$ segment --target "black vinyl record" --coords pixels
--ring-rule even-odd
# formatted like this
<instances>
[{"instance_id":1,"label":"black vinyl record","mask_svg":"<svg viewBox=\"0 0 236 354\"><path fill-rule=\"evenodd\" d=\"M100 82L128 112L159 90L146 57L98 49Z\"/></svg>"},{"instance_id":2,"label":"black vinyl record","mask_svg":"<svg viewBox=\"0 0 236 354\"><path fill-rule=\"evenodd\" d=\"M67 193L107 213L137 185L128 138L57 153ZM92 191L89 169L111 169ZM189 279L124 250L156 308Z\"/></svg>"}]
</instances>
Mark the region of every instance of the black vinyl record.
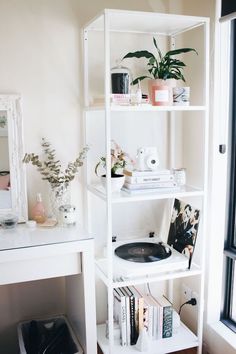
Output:
<instances>
[{"instance_id":1,"label":"black vinyl record","mask_svg":"<svg viewBox=\"0 0 236 354\"><path fill-rule=\"evenodd\" d=\"M164 245L160 243L138 242L134 242L134 243L123 244L115 249L115 254L119 257L123 259L128 261L140 263L153 262L159 261L167 258L171 256L171 251L169 247Z\"/></svg>"}]
</instances>

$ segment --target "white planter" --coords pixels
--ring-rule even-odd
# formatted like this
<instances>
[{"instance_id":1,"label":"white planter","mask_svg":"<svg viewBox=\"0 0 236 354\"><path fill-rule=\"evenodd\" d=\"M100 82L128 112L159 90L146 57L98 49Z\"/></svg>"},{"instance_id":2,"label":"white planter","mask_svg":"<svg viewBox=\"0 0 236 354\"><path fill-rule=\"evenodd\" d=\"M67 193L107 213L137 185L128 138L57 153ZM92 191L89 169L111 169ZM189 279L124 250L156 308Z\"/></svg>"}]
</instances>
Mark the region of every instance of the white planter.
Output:
<instances>
[{"instance_id":1,"label":"white planter","mask_svg":"<svg viewBox=\"0 0 236 354\"><path fill-rule=\"evenodd\" d=\"M125 176L123 175L117 175L116 177L112 177L111 180L111 189L112 193L120 191L125 181ZM104 175L100 177L101 179L101 183L105 190L106 190L106 176Z\"/></svg>"}]
</instances>

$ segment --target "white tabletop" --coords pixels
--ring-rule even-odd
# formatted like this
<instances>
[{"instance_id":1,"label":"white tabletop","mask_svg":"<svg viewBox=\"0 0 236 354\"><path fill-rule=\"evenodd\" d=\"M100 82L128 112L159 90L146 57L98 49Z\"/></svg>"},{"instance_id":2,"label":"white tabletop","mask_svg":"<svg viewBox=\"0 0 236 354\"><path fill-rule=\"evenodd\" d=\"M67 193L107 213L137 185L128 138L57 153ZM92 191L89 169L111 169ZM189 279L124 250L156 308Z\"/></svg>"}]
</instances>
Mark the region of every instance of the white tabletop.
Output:
<instances>
[{"instance_id":1,"label":"white tabletop","mask_svg":"<svg viewBox=\"0 0 236 354\"><path fill-rule=\"evenodd\" d=\"M30 228L23 224L22 225L18 225L13 229L4 229L0 227L0 251L2 251L14 249L27 248L46 245L66 243L71 242L92 239L92 236L85 232L79 224L65 227L57 226L49 228L45 228L38 226L34 228Z\"/></svg>"}]
</instances>

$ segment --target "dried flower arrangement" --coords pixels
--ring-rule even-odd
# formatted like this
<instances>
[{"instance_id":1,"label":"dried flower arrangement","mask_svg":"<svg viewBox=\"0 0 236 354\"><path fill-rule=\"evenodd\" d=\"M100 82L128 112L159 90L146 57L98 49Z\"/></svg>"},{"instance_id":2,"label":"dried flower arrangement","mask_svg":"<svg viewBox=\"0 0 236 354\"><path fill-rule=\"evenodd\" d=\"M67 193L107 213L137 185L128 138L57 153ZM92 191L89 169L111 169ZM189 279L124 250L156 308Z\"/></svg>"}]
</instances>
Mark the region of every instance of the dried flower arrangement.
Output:
<instances>
[{"instance_id":1,"label":"dried flower arrangement","mask_svg":"<svg viewBox=\"0 0 236 354\"><path fill-rule=\"evenodd\" d=\"M36 166L41 175L43 180L47 180L53 190L58 188L61 190L68 187L70 182L74 179L77 172L79 168L83 165L83 161L86 157L89 147L87 146L83 148L79 155L74 162L69 162L65 170L61 170L61 164L60 160L57 160L56 157L55 150L51 148L51 143L44 138L42 138L41 146L46 158L42 162L37 154L31 153L30 154L26 153L23 159L23 163L30 163L34 166Z\"/></svg>"}]
</instances>

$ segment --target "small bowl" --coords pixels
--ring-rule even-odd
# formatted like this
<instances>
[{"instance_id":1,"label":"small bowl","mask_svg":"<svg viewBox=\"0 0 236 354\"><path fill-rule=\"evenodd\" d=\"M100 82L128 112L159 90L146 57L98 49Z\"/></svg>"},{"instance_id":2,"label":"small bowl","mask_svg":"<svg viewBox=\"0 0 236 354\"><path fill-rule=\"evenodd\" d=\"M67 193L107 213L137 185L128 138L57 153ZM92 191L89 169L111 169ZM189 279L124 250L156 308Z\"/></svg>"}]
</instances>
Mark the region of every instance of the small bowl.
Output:
<instances>
[{"instance_id":1,"label":"small bowl","mask_svg":"<svg viewBox=\"0 0 236 354\"><path fill-rule=\"evenodd\" d=\"M16 227L18 221L18 217L16 215L10 214L6 214L8 215L3 216L0 221L2 226L2 228L7 229L11 229Z\"/></svg>"}]
</instances>

